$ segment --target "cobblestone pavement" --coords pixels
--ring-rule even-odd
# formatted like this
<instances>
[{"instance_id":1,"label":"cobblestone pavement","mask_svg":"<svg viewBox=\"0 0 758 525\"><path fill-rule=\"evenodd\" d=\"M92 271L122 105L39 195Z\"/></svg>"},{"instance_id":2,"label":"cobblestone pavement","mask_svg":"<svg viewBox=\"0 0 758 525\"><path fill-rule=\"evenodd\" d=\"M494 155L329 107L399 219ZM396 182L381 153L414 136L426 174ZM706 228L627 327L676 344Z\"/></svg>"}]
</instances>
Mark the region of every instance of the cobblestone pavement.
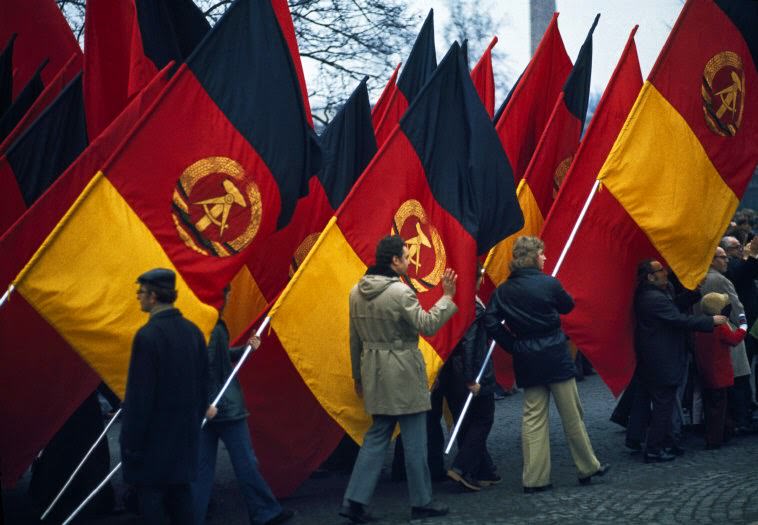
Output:
<instances>
[{"instance_id":1,"label":"cobblestone pavement","mask_svg":"<svg viewBox=\"0 0 758 525\"><path fill-rule=\"evenodd\" d=\"M611 472L587 486L579 486L556 410L551 410L552 480L555 488L549 492L527 495L521 492L520 412L522 396L517 394L496 403L496 420L489 442L491 453L504 479L502 483L476 493L463 493L452 481L434 484L435 498L450 506L450 514L443 518L412 521L413 525L533 524L627 523L642 524L758 524L758 436L735 438L721 450L705 452L701 435L690 433L684 445L685 455L670 463L645 465L638 454L631 454L624 448L621 428L607 420L615 401L598 376L589 376L579 387L589 434L599 460L612 465ZM290 523L297 525L347 524L346 520L337 516L348 476L338 474L309 480L282 503L299 513ZM221 452L213 498L216 507L208 520L209 525L247 524L246 515L227 456ZM371 510L384 524L409 523L409 512L405 483L390 482L386 471L378 486ZM28 480L27 475L15 490L3 492L7 523L33 523L34 517L24 493ZM81 521L89 525L124 524L139 523L133 515L123 514L104 518ZM110 437L112 450L116 449L117 429ZM124 490L119 479L116 490Z\"/></svg>"}]
</instances>

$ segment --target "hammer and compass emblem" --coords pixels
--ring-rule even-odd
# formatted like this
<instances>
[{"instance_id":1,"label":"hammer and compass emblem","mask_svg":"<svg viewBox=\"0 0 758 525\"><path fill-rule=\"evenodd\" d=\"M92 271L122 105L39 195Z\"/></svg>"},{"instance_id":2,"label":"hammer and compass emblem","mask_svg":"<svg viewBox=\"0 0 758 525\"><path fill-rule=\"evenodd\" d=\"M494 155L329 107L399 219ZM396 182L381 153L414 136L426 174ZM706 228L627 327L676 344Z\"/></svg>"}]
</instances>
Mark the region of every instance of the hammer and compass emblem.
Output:
<instances>
[{"instance_id":1,"label":"hammer and compass emblem","mask_svg":"<svg viewBox=\"0 0 758 525\"><path fill-rule=\"evenodd\" d=\"M241 165L232 159L225 157L209 157L195 162L184 170L173 193L173 218L178 234L188 247L204 255L224 257L236 254L250 244L257 232L261 222L262 210L261 196L256 184L247 178Z\"/></svg>"},{"instance_id":2,"label":"hammer and compass emblem","mask_svg":"<svg viewBox=\"0 0 758 525\"><path fill-rule=\"evenodd\" d=\"M722 136L733 136L737 133L742 121L746 91L745 74L742 60L739 55L731 51L724 51L711 58L706 65L703 75L703 84L701 88L704 116L707 125L712 132Z\"/></svg>"},{"instance_id":3,"label":"hammer and compass emblem","mask_svg":"<svg viewBox=\"0 0 758 525\"><path fill-rule=\"evenodd\" d=\"M446 263L446 254L444 245L438 231L428 220L427 214L419 201L413 199L403 202L394 216L391 234L403 236L409 252L409 262L408 277L411 285L419 293L428 291L440 282Z\"/></svg>"}]
</instances>

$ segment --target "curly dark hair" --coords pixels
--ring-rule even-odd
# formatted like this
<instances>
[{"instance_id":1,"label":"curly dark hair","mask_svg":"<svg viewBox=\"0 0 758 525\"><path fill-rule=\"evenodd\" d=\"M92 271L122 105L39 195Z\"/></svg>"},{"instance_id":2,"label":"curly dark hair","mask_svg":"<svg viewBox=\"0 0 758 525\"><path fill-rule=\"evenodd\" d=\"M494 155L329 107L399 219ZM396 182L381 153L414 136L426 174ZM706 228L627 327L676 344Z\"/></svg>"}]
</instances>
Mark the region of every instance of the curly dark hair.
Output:
<instances>
[{"instance_id":1,"label":"curly dark hair","mask_svg":"<svg viewBox=\"0 0 758 525\"><path fill-rule=\"evenodd\" d=\"M398 235L388 235L380 240L376 247L375 258L375 265L378 267L390 267L392 262L393 257L397 257L402 258L405 241Z\"/></svg>"}]
</instances>

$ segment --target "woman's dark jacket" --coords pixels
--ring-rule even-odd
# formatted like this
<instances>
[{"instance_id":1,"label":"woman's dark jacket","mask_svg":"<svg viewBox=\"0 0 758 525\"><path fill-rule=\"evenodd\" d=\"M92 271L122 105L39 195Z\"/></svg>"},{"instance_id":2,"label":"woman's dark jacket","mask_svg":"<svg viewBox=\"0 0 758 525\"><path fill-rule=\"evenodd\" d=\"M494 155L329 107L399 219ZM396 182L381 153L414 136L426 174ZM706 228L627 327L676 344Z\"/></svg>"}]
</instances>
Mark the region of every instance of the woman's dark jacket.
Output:
<instances>
[{"instance_id":1,"label":"woman's dark jacket","mask_svg":"<svg viewBox=\"0 0 758 525\"><path fill-rule=\"evenodd\" d=\"M475 305L475 320L452 352L448 365L452 368L456 381L467 385L475 382L480 369L488 352L487 333L484 321L485 307L477 298ZM481 388L480 395L487 394L494 392L495 378L492 359L489 359L479 382Z\"/></svg>"},{"instance_id":2,"label":"woman's dark jacket","mask_svg":"<svg viewBox=\"0 0 758 525\"><path fill-rule=\"evenodd\" d=\"M567 338L561 329L560 314L568 314L574 307L573 299L563 288L559 281L536 268L515 269L504 284L498 287L492 297L485 313L485 325L489 334L503 348L513 355L516 383L523 388L565 381L575 376L575 366L568 351ZM500 324L504 319L507 329Z\"/></svg>"},{"instance_id":3,"label":"woman's dark jacket","mask_svg":"<svg viewBox=\"0 0 758 525\"><path fill-rule=\"evenodd\" d=\"M232 360L237 361L244 351L244 347L229 348L229 332L224 322L219 320L212 331L208 347L209 377L209 392L208 405L213 401L233 370ZM248 416L240 383L235 376L217 406L218 412L215 418L209 421L209 424L215 424L243 419Z\"/></svg>"},{"instance_id":4,"label":"woman's dark jacket","mask_svg":"<svg viewBox=\"0 0 758 525\"><path fill-rule=\"evenodd\" d=\"M691 315L682 312L675 301L671 290L662 288L646 282L640 285L635 292L634 306L636 319L635 334L635 349L637 356L637 373L642 380L656 386L671 386L679 384L685 371L687 357L688 335L690 331L712 332L714 327L712 317L705 315Z\"/></svg>"},{"instance_id":5,"label":"woman's dark jacket","mask_svg":"<svg viewBox=\"0 0 758 525\"><path fill-rule=\"evenodd\" d=\"M172 308L153 314L145 325L138 330L133 342L123 409L123 418L120 441L124 478L127 483L180 484L196 480L199 451L200 424L207 408L208 384L208 361L204 335L194 324L183 317L179 310Z\"/></svg>"}]
</instances>

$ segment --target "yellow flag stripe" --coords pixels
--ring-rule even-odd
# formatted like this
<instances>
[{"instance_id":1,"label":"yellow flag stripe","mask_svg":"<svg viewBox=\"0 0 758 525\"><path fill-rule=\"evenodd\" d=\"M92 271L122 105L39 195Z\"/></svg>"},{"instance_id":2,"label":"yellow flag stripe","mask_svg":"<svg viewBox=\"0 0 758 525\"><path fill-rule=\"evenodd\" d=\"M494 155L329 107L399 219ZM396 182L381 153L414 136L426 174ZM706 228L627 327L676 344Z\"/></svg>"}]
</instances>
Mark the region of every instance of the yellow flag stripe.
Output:
<instances>
[{"instance_id":1,"label":"yellow flag stripe","mask_svg":"<svg viewBox=\"0 0 758 525\"><path fill-rule=\"evenodd\" d=\"M224 320L229 331L231 341L236 340L265 309L268 303L254 278L247 267L243 266L230 283L232 291L224 312Z\"/></svg>"},{"instance_id":2,"label":"yellow flag stripe","mask_svg":"<svg viewBox=\"0 0 758 525\"><path fill-rule=\"evenodd\" d=\"M333 218L327 226L270 314L271 325L300 375L326 411L359 444L371 422L362 402L354 393L349 350L349 292L366 271L366 266L353 250ZM420 348L424 357L431 382L442 365L442 361L428 342L421 339Z\"/></svg>"},{"instance_id":3,"label":"yellow flag stripe","mask_svg":"<svg viewBox=\"0 0 758 525\"><path fill-rule=\"evenodd\" d=\"M161 267L176 270L155 237L103 174L99 172L86 191L86 196L78 200L25 269L16 280L16 288L26 300L82 357L109 385L116 393L123 397L133 335L147 320L147 314L141 312L136 297L136 276L152 268ZM177 271L178 308L208 335L218 318L217 311L199 300Z\"/></svg>"},{"instance_id":4,"label":"yellow flag stripe","mask_svg":"<svg viewBox=\"0 0 758 525\"><path fill-rule=\"evenodd\" d=\"M712 259L713 251L738 204L739 200L714 167L705 150L685 120L648 80L644 85L632 110L598 177L645 233L685 286L692 289L702 280Z\"/></svg>"},{"instance_id":5,"label":"yellow flag stripe","mask_svg":"<svg viewBox=\"0 0 758 525\"><path fill-rule=\"evenodd\" d=\"M517 198L524 217L524 225L521 230L501 241L490 251L484 265L485 270L494 284L498 286L506 280L510 274L509 263L512 259L512 249L516 239L521 236L537 236L541 230L544 220L538 204L527 181L522 178L517 189Z\"/></svg>"}]
</instances>

